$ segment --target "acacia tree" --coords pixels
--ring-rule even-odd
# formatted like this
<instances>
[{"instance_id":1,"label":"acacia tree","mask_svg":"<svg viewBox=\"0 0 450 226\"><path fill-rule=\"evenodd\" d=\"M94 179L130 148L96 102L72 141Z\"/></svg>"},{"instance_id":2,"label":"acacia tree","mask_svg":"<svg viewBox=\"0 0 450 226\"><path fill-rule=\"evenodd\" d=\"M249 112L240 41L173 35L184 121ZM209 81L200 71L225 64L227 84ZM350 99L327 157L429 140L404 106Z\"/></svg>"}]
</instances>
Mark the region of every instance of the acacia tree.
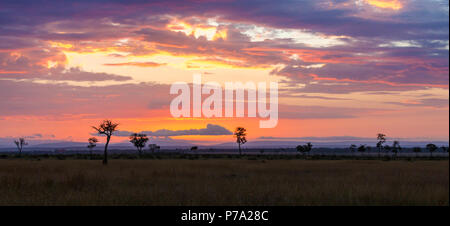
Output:
<instances>
[{"instance_id":1,"label":"acacia tree","mask_svg":"<svg viewBox=\"0 0 450 226\"><path fill-rule=\"evenodd\" d=\"M377 141L378 141L376 145L376 146L378 149L378 157L382 156L381 155L381 153L384 147L383 145L386 141L386 135L381 133L378 133L377 136Z\"/></svg>"},{"instance_id":2,"label":"acacia tree","mask_svg":"<svg viewBox=\"0 0 450 226\"><path fill-rule=\"evenodd\" d=\"M96 130L100 135L106 135L107 140L106 141L104 151L103 165L107 165L108 161L107 149L112 135L117 130L117 126L120 124L114 123L110 120L104 120L98 127L92 126L92 128Z\"/></svg>"},{"instance_id":3,"label":"acacia tree","mask_svg":"<svg viewBox=\"0 0 450 226\"><path fill-rule=\"evenodd\" d=\"M149 138L144 134L132 133L129 138L131 143L137 148L139 154L140 156L142 154L142 150L145 146Z\"/></svg>"},{"instance_id":4,"label":"acacia tree","mask_svg":"<svg viewBox=\"0 0 450 226\"><path fill-rule=\"evenodd\" d=\"M96 148L96 142L97 144L98 140L96 137L92 137L88 139L88 143L90 143L86 146L89 148L90 157L92 160L92 150L95 146Z\"/></svg>"},{"instance_id":5,"label":"acacia tree","mask_svg":"<svg viewBox=\"0 0 450 226\"><path fill-rule=\"evenodd\" d=\"M431 143L426 145L426 149L430 152L430 157L432 157L433 152L437 150L439 148L434 144Z\"/></svg>"},{"instance_id":6,"label":"acacia tree","mask_svg":"<svg viewBox=\"0 0 450 226\"><path fill-rule=\"evenodd\" d=\"M25 140L25 138L21 137L21 138L16 139L18 140L14 140L15 145L16 145L19 152L19 157L21 156L23 147L24 146L28 145L28 144Z\"/></svg>"},{"instance_id":7,"label":"acacia tree","mask_svg":"<svg viewBox=\"0 0 450 226\"><path fill-rule=\"evenodd\" d=\"M397 154L402 150L402 146L401 148L399 141L394 141L393 143L392 150L394 153L395 157L397 157Z\"/></svg>"},{"instance_id":8,"label":"acacia tree","mask_svg":"<svg viewBox=\"0 0 450 226\"><path fill-rule=\"evenodd\" d=\"M308 153L312 150L312 146L314 146L309 142L305 145L299 145L296 147L297 151L303 154L304 156L307 152Z\"/></svg>"},{"instance_id":9,"label":"acacia tree","mask_svg":"<svg viewBox=\"0 0 450 226\"><path fill-rule=\"evenodd\" d=\"M242 127L237 127L234 133L234 135L236 139L236 143L238 144L239 150L239 155L242 155L241 146L247 142L246 135L246 129Z\"/></svg>"}]
</instances>

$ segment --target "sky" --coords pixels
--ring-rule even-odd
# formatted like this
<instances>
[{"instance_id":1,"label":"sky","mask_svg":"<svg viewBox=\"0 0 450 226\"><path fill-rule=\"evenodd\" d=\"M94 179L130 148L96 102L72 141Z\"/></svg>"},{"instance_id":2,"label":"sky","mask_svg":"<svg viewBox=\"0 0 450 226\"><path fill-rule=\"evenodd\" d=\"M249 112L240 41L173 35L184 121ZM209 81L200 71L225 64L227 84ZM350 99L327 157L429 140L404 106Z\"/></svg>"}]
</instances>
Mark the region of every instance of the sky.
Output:
<instances>
[{"instance_id":1,"label":"sky","mask_svg":"<svg viewBox=\"0 0 450 226\"><path fill-rule=\"evenodd\" d=\"M17 1L1 0L0 6L0 141L22 136L31 140L60 140L84 142L94 134L91 126L96 126L105 118L119 123L119 131L113 142L125 141L130 132L144 132L148 135L203 143L226 142L232 141L232 132L238 125L247 128L249 140L260 140L266 137L284 139L291 137L324 137L339 136L374 137L380 132L392 137L411 139L449 140L449 3L445 0L321 0L317 1L271 0L240 1L236 0L134 1L115 0L63 1ZM169 109L170 102L176 97L168 92L174 81L192 83L192 74L201 74L203 82L279 82L279 119L276 128L259 128L260 118L173 118Z\"/></svg>"}]
</instances>

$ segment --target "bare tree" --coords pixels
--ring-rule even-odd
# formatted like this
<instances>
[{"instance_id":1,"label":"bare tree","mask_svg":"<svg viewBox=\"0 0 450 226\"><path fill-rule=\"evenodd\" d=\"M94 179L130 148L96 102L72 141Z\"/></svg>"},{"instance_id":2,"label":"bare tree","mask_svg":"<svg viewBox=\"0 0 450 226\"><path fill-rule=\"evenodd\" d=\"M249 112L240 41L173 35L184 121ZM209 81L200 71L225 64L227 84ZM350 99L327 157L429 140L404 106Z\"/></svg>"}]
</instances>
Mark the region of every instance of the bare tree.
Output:
<instances>
[{"instance_id":1,"label":"bare tree","mask_svg":"<svg viewBox=\"0 0 450 226\"><path fill-rule=\"evenodd\" d=\"M103 164L107 166L108 160L107 150L112 134L117 130L117 126L120 124L114 123L110 120L104 120L98 127L92 126L92 128L96 130L100 135L106 135L107 139L105 145L104 151L104 155Z\"/></svg>"},{"instance_id":2,"label":"bare tree","mask_svg":"<svg viewBox=\"0 0 450 226\"><path fill-rule=\"evenodd\" d=\"M25 138L21 137L21 138L16 139L18 140L14 140L14 142L16 145L19 152L19 156L23 155L22 154L22 150L24 145L25 146L29 144L25 141Z\"/></svg>"},{"instance_id":3,"label":"bare tree","mask_svg":"<svg viewBox=\"0 0 450 226\"><path fill-rule=\"evenodd\" d=\"M386 141L386 135L381 133L377 134L377 141L378 141L376 145L376 146L378 149L378 157L380 157L384 146L383 145Z\"/></svg>"},{"instance_id":4,"label":"bare tree","mask_svg":"<svg viewBox=\"0 0 450 226\"><path fill-rule=\"evenodd\" d=\"M236 143L238 143L239 151L239 155L242 155L241 146L247 142L246 135L246 129L242 127L237 127L234 133L234 135L236 138Z\"/></svg>"},{"instance_id":5,"label":"bare tree","mask_svg":"<svg viewBox=\"0 0 450 226\"><path fill-rule=\"evenodd\" d=\"M98 143L98 139L96 137L92 137L88 139L88 143L90 143L86 146L89 148L90 158L91 160L92 158L92 149L96 147L96 143Z\"/></svg>"},{"instance_id":6,"label":"bare tree","mask_svg":"<svg viewBox=\"0 0 450 226\"><path fill-rule=\"evenodd\" d=\"M434 144L431 143L426 145L426 149L430 152L430 157L432 157L433 152L434 152L439 148Z\"/></svg>"},{"instance_id":7,"label":"bare tree","mask_svg":"<svg viewBox=\"0 0 450 226\"><path fill-rule=\"evenodd\" d=\"M131 143L137 148L140 157L141 154L142 156L142 151L149 139L145 134L141 134L136 133L132 134L131 134L129 138Z\"/></svg>"}]
</instances>

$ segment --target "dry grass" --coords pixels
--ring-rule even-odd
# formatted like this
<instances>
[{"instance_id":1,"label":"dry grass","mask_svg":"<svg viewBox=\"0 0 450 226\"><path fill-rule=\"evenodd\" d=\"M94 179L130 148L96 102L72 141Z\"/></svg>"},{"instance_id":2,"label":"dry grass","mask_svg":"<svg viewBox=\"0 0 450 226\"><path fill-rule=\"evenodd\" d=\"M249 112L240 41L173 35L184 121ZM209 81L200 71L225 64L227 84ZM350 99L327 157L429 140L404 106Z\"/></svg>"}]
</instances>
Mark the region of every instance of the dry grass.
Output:
<instances>
[{"instance_id":1,"label":"dry grass","mask_svg":"<svg viewBox=\"0 0 450 226\"><path fill-rule=\"evenodd\" d=\"M0 160L0 205L449 205L449 161L419 161L335 160L265 160L181 160L111 160L109 166L102 166L100 161L78 160L44 160L40 161L20 160Z\"/></svg>"}]
</instances>

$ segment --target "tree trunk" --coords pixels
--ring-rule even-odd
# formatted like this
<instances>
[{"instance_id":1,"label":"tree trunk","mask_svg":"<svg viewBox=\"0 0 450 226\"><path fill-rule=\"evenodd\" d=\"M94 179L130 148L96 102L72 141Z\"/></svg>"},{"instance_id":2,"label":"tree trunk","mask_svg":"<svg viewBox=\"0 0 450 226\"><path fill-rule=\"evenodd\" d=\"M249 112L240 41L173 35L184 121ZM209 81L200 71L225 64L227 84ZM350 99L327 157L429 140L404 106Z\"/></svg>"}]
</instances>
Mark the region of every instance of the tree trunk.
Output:
<instances>
[{"instance_id":1,"label":"tree trunk","mask_svg":"<svg viewBox=\"0 0 450 226\"><path fill-rule=\"evenodd\" d=\"M241 149L241 145L242 144L238 143L239 149L239 154L241 157L242 154Z\"/></svg>"},{"instance_id":2,"label":"tree trunk","mask_svg":"<svg viewBox=\"0 0 450 226\"><path fill-rule=\"evenodd\" d=\"M106 165L108 164L108 160L107 157L108 159L107 150L110 139L110 136L107 136L107 141L105 145L104 154L103 164Z\"/></svg>"}]
</instances>

